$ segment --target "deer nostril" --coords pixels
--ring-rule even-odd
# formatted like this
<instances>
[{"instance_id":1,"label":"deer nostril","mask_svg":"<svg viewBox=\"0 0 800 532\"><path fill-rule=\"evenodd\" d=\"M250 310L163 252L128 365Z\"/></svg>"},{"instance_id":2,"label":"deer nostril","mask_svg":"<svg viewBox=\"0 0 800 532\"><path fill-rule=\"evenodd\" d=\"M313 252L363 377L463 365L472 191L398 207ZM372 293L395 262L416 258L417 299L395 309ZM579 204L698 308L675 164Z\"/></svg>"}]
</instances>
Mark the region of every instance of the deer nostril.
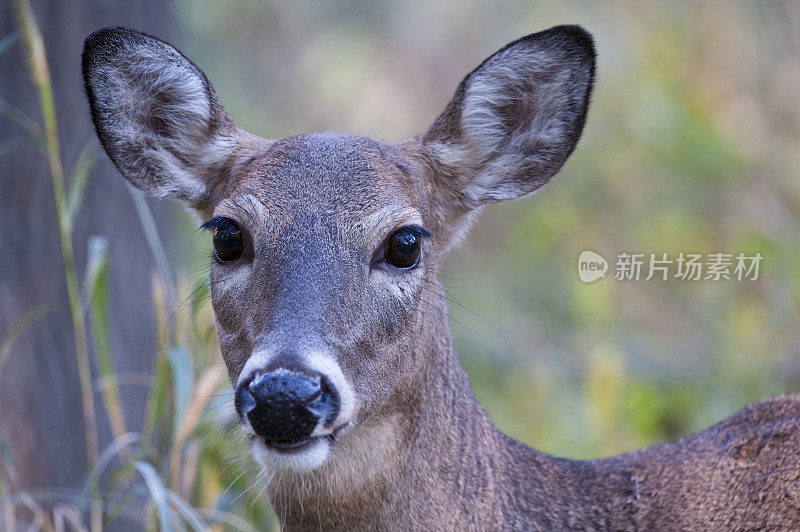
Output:
<instances>
[{"instance_id":1,"label":"deer nostril","mask_svg":"<svg viewBox=\"0 0 800 532\"><path fill-rule=\"evenodd\" d=\"M321 380L320 401L320 417L326 426L331 425L336 419L339 413L340 402L339 395L329 379L323 376Z\"/></svg>"},{"instance_id":2,"label":"deer nostril","mask_svg":"<svg viewBox=\"0 0 800 532\"><path fill-rule=\"evenodd\" d=\"M256 400L250 392L248 385L240 385L236 391L234 401L236 410L240 417L244 418L245 416L257 406Z\"/></svg>"}]
</instances>

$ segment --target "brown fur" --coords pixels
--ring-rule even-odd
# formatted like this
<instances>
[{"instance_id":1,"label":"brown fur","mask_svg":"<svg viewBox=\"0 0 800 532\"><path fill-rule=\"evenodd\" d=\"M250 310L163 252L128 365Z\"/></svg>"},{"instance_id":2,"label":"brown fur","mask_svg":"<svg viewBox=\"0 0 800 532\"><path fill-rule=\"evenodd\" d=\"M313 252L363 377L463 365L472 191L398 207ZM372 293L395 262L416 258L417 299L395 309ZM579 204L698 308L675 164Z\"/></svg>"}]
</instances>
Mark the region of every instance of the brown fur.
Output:
<instances>
[{"instance_id":1,"label":"brown fur","mask_svg":"<svg viewBox=\"0 0 800 532\"><path fill-rule=\"evenodd\" d=\"M245 235L245 252L236 262L211 264L212 298L223 355L235 387L255 352L270 352L269 367L302 367L309 352L322 349L333 356L355 394L355 405L321 465L309 471L267 467L268 493L285 529L419 529L423 530L552 529L739 529L800 527L799 395L764 400L705 431L674 442L603 460L573 461L551 457L528 448L497 431L478 404L452 346L443 291L436 278L437 265L483 205L531 193L554 176L574 148L585 122L594 73L594 51L590 35L577 27L558 27L520 39L490 57L463 80L450 104L425 135L395 145L330 133L264 141L235 128L201 72L168 44L129 30L105 28L88 37L84 54L84 73L99 137L124 176L144 190L185 201L203 217L222 216L233 219ZM433 235L424 245L421 266L408 271L393 270L374 258L388 235L400 226L420 224ZM141 56L156 65L162 55L171 81L156 90L129 67ZM115 103L130 93L139 95L137 111L126 110ZM179 116L136 114L154 108L179 110ZM200 87L208 101L196 101Z\"/></svg>"}]
</instances>

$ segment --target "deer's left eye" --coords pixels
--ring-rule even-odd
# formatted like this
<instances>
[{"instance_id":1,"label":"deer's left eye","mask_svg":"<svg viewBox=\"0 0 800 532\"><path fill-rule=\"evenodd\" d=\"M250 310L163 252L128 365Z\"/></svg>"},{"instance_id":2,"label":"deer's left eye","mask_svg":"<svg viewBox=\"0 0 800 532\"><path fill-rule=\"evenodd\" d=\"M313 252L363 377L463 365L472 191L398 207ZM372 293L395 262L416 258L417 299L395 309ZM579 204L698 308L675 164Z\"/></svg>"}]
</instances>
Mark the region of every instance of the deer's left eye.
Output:
<instances>
[{"instance_id":1,"label":"deer's left eye","mask_svg":"<svg viewBox=\"0 0 800 532\"><path fill-rule=\"evenodd\" d=\"M385 261L390 265L400 269L411 269L418 265L421 253L421 244L422 236L419 231L412 227L404 227L394 232L387 241L385 249Z\"/></svg>"}]
</instances>

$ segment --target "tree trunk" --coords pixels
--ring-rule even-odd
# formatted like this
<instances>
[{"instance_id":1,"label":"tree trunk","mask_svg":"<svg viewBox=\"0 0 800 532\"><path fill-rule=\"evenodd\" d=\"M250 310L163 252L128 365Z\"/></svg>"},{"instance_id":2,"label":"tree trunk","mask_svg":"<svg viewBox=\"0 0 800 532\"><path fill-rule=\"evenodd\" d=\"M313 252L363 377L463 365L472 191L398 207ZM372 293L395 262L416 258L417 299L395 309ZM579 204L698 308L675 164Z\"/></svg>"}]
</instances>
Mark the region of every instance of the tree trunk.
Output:
<instances>
[{"instance_id":1,"label":"tree trunk","mask_svg":"<svg viewBox=\"0 0 800 532\"><path fill-rule=\"evenodd\" d=\"M49 313L26 329L19 338L0 377L0 430L9 444L21 480L15 488L71 488L82 485L87 473L86 441L74 343L47 159L39 148L28 146L7 150L7 142L31 140L25 130L4 114L0 114L0 211L3 225L0 249L0 342L25 313L40 307L48 307ZM104 234L110 243L109 306L111 344L118 373L151 373L157 335L152 310L150 282L155 263L130 196L119 173L103 155L93 169L73 233L79 281L84 277L88 237ZM43 34L53 83L62 154L67 179L81 149L89 142L96 143L83 88L80 64L83 37L101 25L123 25L167 37L172 6L157 0L32 0L34 16ZM23 45L19 41L0 57L0 97L41 124L38 96L28 74ZM143 419L147 388L136 385L121 388L128 430L139 430ZM0 39L16 29L11 1L0 2ZM101 449L112 440L99 393L95 393ZM158 227L168 232L173 212L167 204L151 204Z\"/></svg>"}]
</instances>

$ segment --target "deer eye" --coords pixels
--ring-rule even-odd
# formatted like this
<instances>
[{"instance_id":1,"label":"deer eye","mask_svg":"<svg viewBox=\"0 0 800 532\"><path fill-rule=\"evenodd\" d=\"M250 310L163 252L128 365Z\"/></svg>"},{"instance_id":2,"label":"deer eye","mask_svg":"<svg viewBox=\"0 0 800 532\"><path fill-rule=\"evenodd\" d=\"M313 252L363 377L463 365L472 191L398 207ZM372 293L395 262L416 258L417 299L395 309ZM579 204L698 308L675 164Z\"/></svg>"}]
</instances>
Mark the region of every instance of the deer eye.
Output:
<instances>
[{"instance_id":1,"label":"deer eye","mask_svg":"<svg viewBox=\"0 0 800 532\"><path fill-rule=\"evenodd\" d=\"M237 224L229 218L217 217L204 224L204 227L213 228L213 242L215 258L221 262L226 262L234 260L240 257L243 251L243 241L242 234Z\"/></svg>"},{"instance_id":2,"label":"deer eye","mask_svg":"<svg viewBox=\"0 0 800 532\"><path fill-rule=\"evenodd\" d=\"M386 263L400 269L412 269L418 265L421 253L421 245L422 235L419 229L412 226L404 227L394 232L387 241L384 254Z\"/></svg>"}]
</instances>

